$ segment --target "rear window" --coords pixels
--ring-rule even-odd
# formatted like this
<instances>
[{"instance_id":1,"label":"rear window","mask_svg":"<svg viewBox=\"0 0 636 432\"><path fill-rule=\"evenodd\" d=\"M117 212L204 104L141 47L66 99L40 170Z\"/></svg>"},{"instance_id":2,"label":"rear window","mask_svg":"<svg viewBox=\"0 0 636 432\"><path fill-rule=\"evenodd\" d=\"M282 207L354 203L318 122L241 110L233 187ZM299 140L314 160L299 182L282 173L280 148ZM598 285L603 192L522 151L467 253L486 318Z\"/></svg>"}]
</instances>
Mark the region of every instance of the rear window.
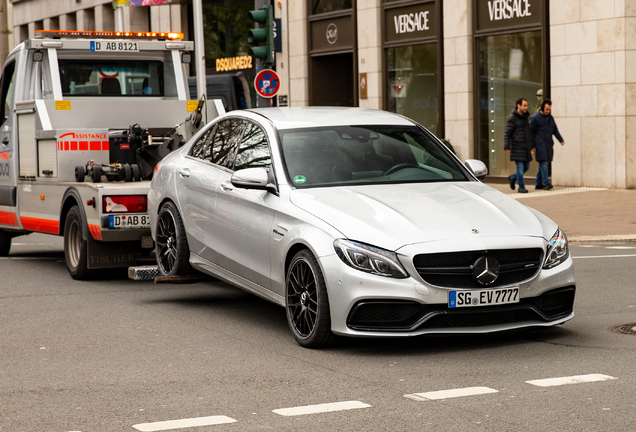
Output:
<instances>
[{"instance_id":1,"label":"rear window","mask_svg":"<svg viewBox=\"0 0 636 432\"><path fill-rule=\"evenodd\" d=\"M164 64L160 61L92 60L65 60L59 59L60 76L63 96L114 96L118 97L127 96L133 97L138 96L164 96Z\"/></svg>"}]
</instances>

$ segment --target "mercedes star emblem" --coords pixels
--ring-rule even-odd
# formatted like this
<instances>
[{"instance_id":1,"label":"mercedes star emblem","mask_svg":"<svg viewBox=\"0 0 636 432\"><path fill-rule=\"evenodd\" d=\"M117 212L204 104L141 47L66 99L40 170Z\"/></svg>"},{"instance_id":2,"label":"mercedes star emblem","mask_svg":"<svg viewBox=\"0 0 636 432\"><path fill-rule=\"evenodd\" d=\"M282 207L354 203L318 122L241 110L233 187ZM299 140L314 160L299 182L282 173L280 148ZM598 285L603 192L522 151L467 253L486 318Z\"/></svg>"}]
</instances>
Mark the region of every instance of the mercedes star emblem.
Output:
<instances>
[{"instance_id":1,"label":"mercedes star emblem","mask_svg":"<svg viewBox=\"0 0 636 432\"><path fill-rule=\"evenodd\" d=\"M474 279L480 284L486 286L493 284L499 276L500 268L498 261L494 258L490 256L482 256L476 260L473 266L472 271Z\"/></svg>"}]
</instances>

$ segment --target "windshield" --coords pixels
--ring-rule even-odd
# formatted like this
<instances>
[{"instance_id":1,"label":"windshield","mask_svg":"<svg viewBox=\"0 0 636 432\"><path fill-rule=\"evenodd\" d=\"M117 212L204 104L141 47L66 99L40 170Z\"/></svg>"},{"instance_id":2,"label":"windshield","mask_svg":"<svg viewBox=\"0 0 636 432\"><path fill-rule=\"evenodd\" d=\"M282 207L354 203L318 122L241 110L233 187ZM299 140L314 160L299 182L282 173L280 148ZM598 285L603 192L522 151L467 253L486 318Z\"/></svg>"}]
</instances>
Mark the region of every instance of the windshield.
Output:
<instances>
[{"instance_id":1,"label":"windshield","mask_svg":"<svg viewBox=\"0 0 636 432\"><path fill-rule=\"evenodd\" d=\"M375 184L421 182L464 181L469 180L459 165L436 141L419 128L414 126L346 126L309 129L284 130L279 132L287 171L292 184L297 187L326 186L336 186L350 184Z\"/></svg>"},{"instance_id":2,"label":"windshield","mask_svg":"<svg viewBox=\"0 0 636 432\"><path fill-rule=\"evenodd\" d=\"M59 59L60 76L63 96L164 96L163 62L159 61L95 60L65 60Z\"/></svg>"}]
</instances>

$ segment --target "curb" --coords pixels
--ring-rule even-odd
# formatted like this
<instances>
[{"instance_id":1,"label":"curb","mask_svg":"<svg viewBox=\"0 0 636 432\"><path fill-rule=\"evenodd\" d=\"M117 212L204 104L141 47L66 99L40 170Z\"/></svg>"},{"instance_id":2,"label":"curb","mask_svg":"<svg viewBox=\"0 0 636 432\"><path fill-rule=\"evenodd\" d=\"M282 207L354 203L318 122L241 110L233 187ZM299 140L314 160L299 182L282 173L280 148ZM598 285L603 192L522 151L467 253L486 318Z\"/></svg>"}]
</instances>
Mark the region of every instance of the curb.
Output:
<instances>
[{"instance_id":1,"label":"curb","mask_svg":"<svg viewBox=\"0 0 636 432\"><path fill-rule=\"evenodd\" d=\"M585 192L602 191L608 190L608 188L580 187L566 187L562 188L557 188L552 190L546 191L540 190L521 194L517 192L513 193L508 193L507 195L515 199L522 199L542 197Z\"/></svg>"},{"instance_id":2,"label":"curb","mask_svg":"<svg viewBox=\"0 0 636 432\"><path fill-rule=\"evenodd\" d=\"M619 241L636 242L636 234L627 234L623 235L614 235L592 236L587 235L568 237L568 242L614 242Z\"/></svg>"}]
</instances>

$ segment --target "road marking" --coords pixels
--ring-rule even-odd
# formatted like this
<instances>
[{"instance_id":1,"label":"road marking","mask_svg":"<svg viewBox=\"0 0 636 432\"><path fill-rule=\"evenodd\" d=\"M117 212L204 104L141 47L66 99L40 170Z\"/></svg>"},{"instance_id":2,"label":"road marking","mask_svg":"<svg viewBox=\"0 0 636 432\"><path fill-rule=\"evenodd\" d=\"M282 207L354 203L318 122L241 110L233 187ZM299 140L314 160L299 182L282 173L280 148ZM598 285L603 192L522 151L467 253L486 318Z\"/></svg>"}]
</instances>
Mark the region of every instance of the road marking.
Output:
<instances>
[{"instance_id":1,"label":"road marking","mask_svg":"<svg viewBox=\"0 0 636 432\"><path fill-rule=\"evenodd\" d=\"M583 256L573 257L573 259L581 259L600 258L613 258L632 257L636 257L636 254L627 254L623 255L609 255L589 256Z\"/></svg>"},{"instance_id":2,"label":"road marking","mask_svg":"<svg viewBox=\"0 0 636 432\"><path fill-rule=\"evenodd\" d=\"M419 401L437 400L451 398L494 393L498 393L498 390L486 387L468 387L470 388L465 388L446 390L423 393L419 393L404 395L404 397Z\"/></svg>"},{"instance_id":3,"label":"road marking","mask_svg":"<svg viewBox=\"0 0 636 432\"><path fill-rule=\"evenodd\" d=\"M311 414L329 412L347 410L365 408L371 407L372 406L359 401L344 401L346 402L327 403L323 404L286 408L273 410L274 413L285 416L293 416Z\"/></svg>"},{"instance_id":4,"label":"road marking","mask_svg":"<svg viewBox=\"0 0 636 432\"><path fill-rule=\"evenodd\" d=\"M636 249L636 247L632 246L609 246L605 248L608 249Z\"/></svg>"},{"instance_id":5,"label":"road marking","mask_svg":"<svg viewBox=\"0 0 636 432\"><path fill-rule=\"evenodd\" d=\"M582 375L566 377L543 379L538 380L526 381L526 383L542 387L557 386L563 385L584 383L611 380L617 379L617 378L610 376L599 374L590 374L586 375Z\"/></svg>"},{"instance_id":6,"label":"road marking","mask_svg":"<svg viewBox=\"0 0 636 432\"><path fill-rule=\"evenodd\" d=\"M143 432L151 432L168 430L192 427L215 425L238 422L234 419L226 416L210 416L208 417L203 417L175 420L147 423L134 425L131 427Z\"/></svg>"},{"instance_id":7,"label":"road marking","mask_svg":"<svg viewBox=\"0 0 636 432\"><path fill-rule=\"evenodd\" d=\"M59 259L59 257L0 257L0 260L55 260Z\"/></svg>"}]
</instances>

